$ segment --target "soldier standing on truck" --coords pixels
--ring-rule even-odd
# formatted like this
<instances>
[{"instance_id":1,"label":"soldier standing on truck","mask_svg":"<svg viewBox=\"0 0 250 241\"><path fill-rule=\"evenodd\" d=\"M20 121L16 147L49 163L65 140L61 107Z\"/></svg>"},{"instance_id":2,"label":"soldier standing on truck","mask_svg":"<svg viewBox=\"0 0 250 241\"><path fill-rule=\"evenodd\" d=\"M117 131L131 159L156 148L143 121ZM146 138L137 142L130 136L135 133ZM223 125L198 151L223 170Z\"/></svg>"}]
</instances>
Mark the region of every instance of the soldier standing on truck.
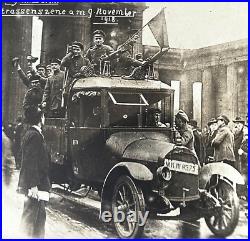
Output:
<instances>
[{"instance_id":1,"label":"soldier standing on truck","mask_svg":"<svg viewBox=\"0 0 250 241\"><path fill-rule=\"evenodd\" d=\"M83 44L79 42L75 41L74 41L71 46L71 47L66 56L62 59L61 64L62 67L66 67L68 72L65 86L69 87L70 84L75 78L92 76L94 73L93 67L91 65L89 59L85 58L82 54L83 48Z\"/></svg>"},{"instance_id":2,"label":"soldier standing on truck","mask_svg":"<svg viewBox=\"0 0 250 241\"><path fill-rule=\"evenodd\" d=\"M44 108L47 116L52 117L61 117L63 114L63 110L61 105L62 99L62 95L64 80L64 72L60 70L60 68L61 60L57 59L52 59L51 64L51 66L53 70L53 76L49 77L46 84L42 100L42 108Z\"/></svg>"},{"instance_id":3,"label":"soldier standing on truck","mask_svg":"<svg viewBox=\"0 0 250 241\"><path fill-rule=\"evenodd\" d=\"M105 45L104 43L106 35L105 34L102 30L97 30L93 32L93 40L94 46L88 49L86 55L86 56L94 66L95 74L103 74L101 73L102 71L103 63L102 58L107 56L114 52L114 49L108 45Z\"/></svg>"}]
</instances>

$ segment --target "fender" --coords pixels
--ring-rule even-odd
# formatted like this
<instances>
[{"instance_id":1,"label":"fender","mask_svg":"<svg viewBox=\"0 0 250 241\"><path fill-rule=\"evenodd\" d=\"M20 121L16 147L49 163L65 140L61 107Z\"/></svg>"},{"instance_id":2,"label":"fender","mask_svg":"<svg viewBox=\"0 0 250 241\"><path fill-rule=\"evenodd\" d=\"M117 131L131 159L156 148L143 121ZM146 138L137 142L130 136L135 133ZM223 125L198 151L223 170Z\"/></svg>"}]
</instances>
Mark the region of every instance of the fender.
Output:
<instances>
[{"instance_id":1,"label":"fender","mask_svg":"<svg viewBox=\"0 0 250 241\"><path fill-rule=\"evenodd\" d=\"M215 162L217 163L213 163L207 164L201 168L201 170L199 178L199 188L204 189L208 181L210 180L211 176L216 174L225 177L234 183L244 185L245 182L241 174L234 168L228 164L220 162Z\"/></svg>"},{"instance_id":2,"label":"fender","mask_svg":"<svg viewBox=\"0 0 250 241\"><path fill-rule=\"evenodd\" d=\"M153 175L151 171L144 165L139 163L131 162L121 162L117 164L109 171L109 172L106 177L102 188L101 199L101 208L99 218L101 218L101 214L105 211L107 210L111 210L111 206L110 206L112 198L113 190L117 176L120 176L121 172L124 173L129 173L134 179L142 181L149 181L153 180Z\"/></svg>"},{"instance_id":3,"label":"fender","mask_svg":"<svg viewBox=\"0 0 250 241\"><path fill-rule=\"evenodd\" d=\"M153 175L151 171L144 165L139 163L131 162L121 162L117 164L110 170L110 171L107 176L108 177L111 172L116 168L120 166L125 167L126 167L129 172L131 176L137 180L148 181L153 180ZM105 185L105 182L104 183Z\"/></svg>"}]
</instances>

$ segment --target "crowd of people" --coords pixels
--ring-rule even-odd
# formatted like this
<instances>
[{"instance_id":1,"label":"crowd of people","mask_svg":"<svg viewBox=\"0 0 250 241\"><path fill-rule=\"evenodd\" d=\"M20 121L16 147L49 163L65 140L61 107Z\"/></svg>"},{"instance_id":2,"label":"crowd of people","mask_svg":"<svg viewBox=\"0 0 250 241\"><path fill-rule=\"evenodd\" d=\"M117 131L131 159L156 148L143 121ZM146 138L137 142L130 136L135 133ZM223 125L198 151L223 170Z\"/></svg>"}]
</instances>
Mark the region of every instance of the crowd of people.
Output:
<instances>
[{"instance_id":1,"label":"crowd of people","mask_svg":"<svg viewBox=\"0 0 250 241\"><path fill-rule=\"evenodd\" d=\"M200 130L197 125L197 121L189 119L185 112L179 111L177 114L175 119L177 130L179 130L181 143L183 145L195 152L202 166L203 165L214 162L223 162L232 166L242 174L245 180L245 186L238 191L242 199L247 199L248 197L247 187L248 181L248 123L240 117L236 117L232 122L232 125L229 126L230 120L226 115L220 115L219 117L210 119L203 131Z\"/></svg>"}]
</instances>

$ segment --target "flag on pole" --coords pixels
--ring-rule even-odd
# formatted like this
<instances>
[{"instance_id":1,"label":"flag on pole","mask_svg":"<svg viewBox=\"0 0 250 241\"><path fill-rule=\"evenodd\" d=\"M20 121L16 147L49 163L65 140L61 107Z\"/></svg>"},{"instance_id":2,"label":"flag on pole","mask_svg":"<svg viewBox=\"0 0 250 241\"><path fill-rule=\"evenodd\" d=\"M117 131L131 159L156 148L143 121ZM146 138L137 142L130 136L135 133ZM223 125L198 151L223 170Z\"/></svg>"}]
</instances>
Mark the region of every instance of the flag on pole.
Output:
<instances>
[{"instance_id":1,"label":"flag on pole","mask_svg":"<svg viewBox=\"0 0 250 241\"><path fill-rule=\"evenodd\" d=\"M148 25L161 49L164 48L168 48L169 46L167 31L166 19L165 18L164 7L155 17L148 22Z\"/></svg>"}]
</instances>

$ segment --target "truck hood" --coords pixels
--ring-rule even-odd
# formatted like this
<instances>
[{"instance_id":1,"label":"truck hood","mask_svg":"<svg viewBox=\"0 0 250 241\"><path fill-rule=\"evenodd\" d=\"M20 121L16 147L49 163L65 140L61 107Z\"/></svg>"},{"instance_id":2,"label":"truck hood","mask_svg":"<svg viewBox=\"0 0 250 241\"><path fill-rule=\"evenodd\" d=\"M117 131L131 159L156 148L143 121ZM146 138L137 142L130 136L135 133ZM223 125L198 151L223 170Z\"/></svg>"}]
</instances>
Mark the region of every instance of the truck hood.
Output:
<instances>
[{"instance_id":1,"label":"truck hood","mask_svg":"<svg viewBox=\"0 0 250 241\"><path fill-rule=\"evenodd\" d=\"M119 132L111 135L106 142L106 146L110 151L112 156L117 158L121 158L137 160L152 161L158 161L158 157L163 158L174 148L174 144L170 143L170 138L166 134L157 132Z\"/></svg>"}]
</instances>

